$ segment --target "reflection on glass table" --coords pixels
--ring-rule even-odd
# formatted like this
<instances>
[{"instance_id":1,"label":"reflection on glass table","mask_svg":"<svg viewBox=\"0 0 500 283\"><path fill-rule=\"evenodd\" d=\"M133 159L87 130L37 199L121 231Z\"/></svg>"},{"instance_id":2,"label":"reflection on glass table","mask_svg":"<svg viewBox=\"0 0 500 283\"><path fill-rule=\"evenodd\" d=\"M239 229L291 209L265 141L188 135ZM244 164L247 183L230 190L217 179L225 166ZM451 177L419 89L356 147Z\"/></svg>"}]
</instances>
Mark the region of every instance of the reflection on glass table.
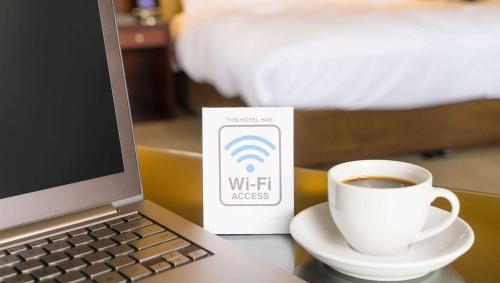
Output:
<instances>
[{"instance_id":1,"label":"reflection on glass table","mask_svg":"<svg viewBox=\"0 0 500 283\"><path fill-rule=\"evenodd\" d=\"M297 266L294 273L301 278L309 282L321 282L344 283L358 283L379 282L381 281L373 281L354 278L336 271L316 260L311 260L301 265ZM415 279L403 281L397 281L404 283L464 283L466 282L452 267L448 266L430 273L422 277Z\"/></svg>"},{"instance_id":2,"label":"reflection on glass table","mask_svg":"<svg viewBox=\"0 0 500 283\"><path fill-rule=\"evenodd\" d=\"M357 283L380 282L360 279L349 276L336 271L326 265L315 259L310 259L297 265L294 264L301 261L306 252L302 248L295 244L291 236L285 235L232 235L222 237L237 245L265 261L283 269L287 271L292 272L301 278L309 282L316 282L320 283L324 282L339 283ZM420 278L397 282L412 283L467 283L450 265L445 267Z\"/></svg>"}]
</instances>

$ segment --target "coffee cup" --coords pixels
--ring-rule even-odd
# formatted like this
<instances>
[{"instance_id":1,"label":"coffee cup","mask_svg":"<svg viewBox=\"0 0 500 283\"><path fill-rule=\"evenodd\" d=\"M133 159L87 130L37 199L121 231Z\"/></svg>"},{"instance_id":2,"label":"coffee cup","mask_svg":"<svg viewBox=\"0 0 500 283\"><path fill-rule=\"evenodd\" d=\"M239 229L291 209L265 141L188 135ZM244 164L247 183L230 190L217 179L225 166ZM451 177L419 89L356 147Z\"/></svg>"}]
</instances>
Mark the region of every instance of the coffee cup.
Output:
<instances>
[{"instance_id":1,"label":"coffee cup","mask_svg":"<svg viewBox=\"0 0 500 283\"><path fill-rule=\"evenodd\" d=\"M412 244L424 240L441 232L453 223L458 216L460 206L458 198L449 190L432 186L432 174L427 170L416 165L397 161L375 160L362 160L340 164L330 169L328 173L328 195L329 207L332 218L339 230L351 247L359 252L370 255L383 256L398 254L407 251ZM423 230L432 203L435 199L440 197L448 200L451 204L451 213L443 222Z\"/></svg>"}]
</instances>

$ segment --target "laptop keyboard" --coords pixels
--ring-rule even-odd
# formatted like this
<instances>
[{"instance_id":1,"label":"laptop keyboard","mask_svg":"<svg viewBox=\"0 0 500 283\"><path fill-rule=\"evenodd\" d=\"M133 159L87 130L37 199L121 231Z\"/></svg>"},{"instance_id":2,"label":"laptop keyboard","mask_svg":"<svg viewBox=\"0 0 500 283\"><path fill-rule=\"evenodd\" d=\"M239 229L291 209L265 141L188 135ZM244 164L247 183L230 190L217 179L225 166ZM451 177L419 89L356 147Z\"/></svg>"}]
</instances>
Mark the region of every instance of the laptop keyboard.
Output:
<instances>
[{"instance_id":1,"label":"laptop keyboard","mask_svg":"<svg viewBox=\"0 0 500 283\"><path fill-rule=\"evenodd\" d=\"M140 214L136 213L128 216L93 225L54 236L9 248L5 250L0 250L0 282L58 282L62 283L71 282L127 282L139 280L159 273L177 268L181 266L209 256L209 252Z\"/></svg>"}]
</instances>

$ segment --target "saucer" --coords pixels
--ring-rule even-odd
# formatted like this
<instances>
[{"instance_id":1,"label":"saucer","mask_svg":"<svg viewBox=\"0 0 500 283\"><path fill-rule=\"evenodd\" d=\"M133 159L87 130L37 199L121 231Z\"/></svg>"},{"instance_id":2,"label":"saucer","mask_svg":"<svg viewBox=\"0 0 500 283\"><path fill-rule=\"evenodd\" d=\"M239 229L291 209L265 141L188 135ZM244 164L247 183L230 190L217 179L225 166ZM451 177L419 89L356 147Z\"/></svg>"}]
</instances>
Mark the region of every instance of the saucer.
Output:
<instances>
[{"instance_id":1,"label":"saucer","mask_svg":"<svg viewBox=\"0 0 500 283\"><path fill-rule=\"evenodd\" d=\"M459 218L450 226L442 232L428 239L419 242L412 245L407 252L392 256L372 256L359 253L351 248L341 234L332 219L329 212L328 203L324 202L306 209L293 218L290 227L291 234L295 241L314 257L338 271L351 276L364 279L382 281L395 281L412 279L423 276L447 265L470 249L474 241L474 234L470 226L463 220ZM427 221L424 228L432 227L448 216L449 212L435 207L431 207Z\"/></svg>"}]
</instances>

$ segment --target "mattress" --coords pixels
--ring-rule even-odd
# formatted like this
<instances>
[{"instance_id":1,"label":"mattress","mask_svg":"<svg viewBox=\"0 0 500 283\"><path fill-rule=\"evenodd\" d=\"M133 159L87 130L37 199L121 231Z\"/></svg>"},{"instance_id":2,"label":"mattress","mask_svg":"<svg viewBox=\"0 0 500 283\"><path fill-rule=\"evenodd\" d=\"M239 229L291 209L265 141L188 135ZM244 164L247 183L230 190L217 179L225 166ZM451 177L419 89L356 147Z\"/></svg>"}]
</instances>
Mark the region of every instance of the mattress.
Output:
<instances>
[{"instance_id":1,"label":"mattress","mask_svg":"<svg viewBox=\"0 0 500 283\"><path fill-rule=\"evenodd\" d=\"M240 96L249 106L291 106L301 109L338 109L347 110L370 109L409 109L481 99L500 98L500 4L488 2L477 4L463 2L423 1L403 0L387 2L372 2L360 0L341 1L301 0L275 0L263 5L261 1L248 1L233 5L226 4L201 6L176 18L176 56L180 67L196 82L213 84L221 94L227 97Z\"/></svg>"}]
</instances>

